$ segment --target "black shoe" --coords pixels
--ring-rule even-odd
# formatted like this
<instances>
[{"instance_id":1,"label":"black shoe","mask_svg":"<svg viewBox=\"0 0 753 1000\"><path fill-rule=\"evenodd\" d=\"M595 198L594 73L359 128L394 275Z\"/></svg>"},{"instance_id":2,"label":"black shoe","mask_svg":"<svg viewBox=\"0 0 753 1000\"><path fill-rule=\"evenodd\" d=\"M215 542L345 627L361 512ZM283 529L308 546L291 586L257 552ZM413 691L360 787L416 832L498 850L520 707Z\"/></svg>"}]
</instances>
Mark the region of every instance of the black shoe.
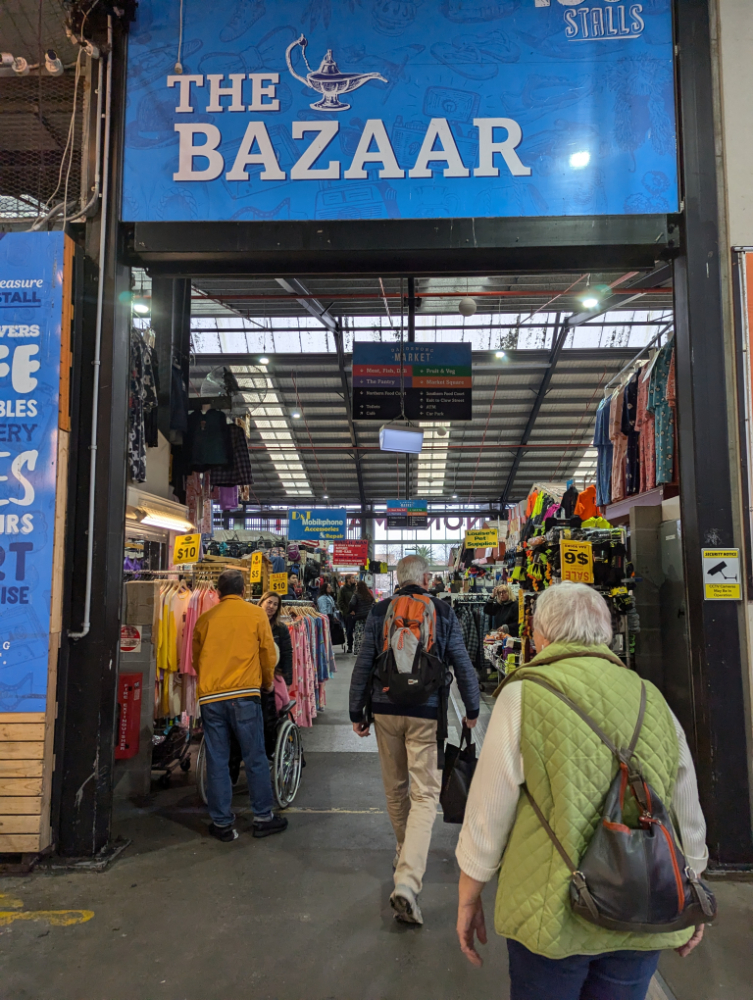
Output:
<instances>
[{"instance_id":1,"label":"black shoe","mask_svg":"<svg viewBox=\"0 0 753 1000\"><path fill-rule=\"evenodd\" d=\"M348 648L346 653L351 655L353 654L353 650L352 648Z\"/></svg>"},{"instance_id":2,"label":"black shoe","mask_svg":"<svg viewBox=\"0 0 753 1000\"><path fill-rule=\"evenodd\" d=\"M231 842L238 838L238 834L233 826L220 827L212 823L208 829L210 835L223 842Z\"/></svg>"},{"instance_id":3,"label":"black shoe","mask_svg":"<svg viewBox=\"0 0 753 1000\"><path fill-rule=\"evenodd\" d=\"M274 814L272 819L265 822L253 822L253 837L260 838L283 832L288 827L288 820L284 817Z\"/></svg>"}]
</instances>

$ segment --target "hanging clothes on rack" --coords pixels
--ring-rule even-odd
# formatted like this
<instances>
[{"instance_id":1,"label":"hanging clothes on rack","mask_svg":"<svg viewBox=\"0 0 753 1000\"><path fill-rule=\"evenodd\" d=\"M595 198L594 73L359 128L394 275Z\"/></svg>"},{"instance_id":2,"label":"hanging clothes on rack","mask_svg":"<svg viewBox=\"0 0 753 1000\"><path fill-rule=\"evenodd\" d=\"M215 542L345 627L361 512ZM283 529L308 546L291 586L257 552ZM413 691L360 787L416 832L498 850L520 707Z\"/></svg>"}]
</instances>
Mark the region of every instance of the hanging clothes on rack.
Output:
<instances>
[{"instance_id":1,"label":"hanging clothes on rack","mask_svg":"<svg viewBox=\"0 0 753 1000\"><path fill-rule=\"evenodd\" d=\"M146 449L157 445L154 421L158 404L156 366L154 352L145 342L138 332L132 331L130 337L129 419L129 471L134 482L146 482Z\"/></svg>"},{"instance_id":2,"label":"hanging clothes on rack","mask_svg":"<svg viewBox=\"0 0 753 1000\"><path fill-rule=\"evenodd\" d=\"M627 448L628 444L627 435L622 432L622 423L624 400L624 387L620 387L611 397L610 410L610 428L609 435L613 445L611 492L611 502L621 499L625 496L625 481Z\"/></svg>"},{"instance_id":3,"label":"hanging clothes on rack","mask_svg":"<svg viewBox=\"0 0 753 1000\"><path fill-rule=\"evenodd\" d=\"M637 418L637 405L639 372L635 372L631 377L625 387L623 401L623 408L621 429L626 438L625 492L627 496L634 495L640 491L640 464L639 449L640 431L636 428Z\"/></svg>"},{"instance_id":4,"label":"hanging clothes on rack","mask_svg":"<svg viewBox=\"0 0 753 1000\"><path fill-rule=\"evenodd\" d=\"M675 413L676 397L674 373L674 337L661 349L653 367L650 377L647 408L655 417L656 485L673 482L675 443Z\"/></svg>"},{"instance_id":5,"label":"hanging clothes on rack","mask_svg":"<svg viewBox=\"0 0 753 1000\"><path fill-rule=\"evenodd\" d=\"M294 713L296 723L303 727L311 726L316 715L326 707L325 684L335 669L335 659L330 636L328 619L312 607L283 605L283 623L289 627L293 652L293 682L290 688L291 697L296 698Z\"/></svg>"},{"instance_id":6,"label":"hanging clothes on rack","mask_svg":"<svg viewBox=\"0 0 753 1000\"><path fill-rule=\"evenodd\" d=\"M213 526L211 492L212 492L211 475L208 471L203 473L194 472L186 479L186 504L188 508L190 521L197 526L198 531L205 534L211 534Z\"/></svg>"},{"instance_id":7,"label":"hanging clothes on rack","mask_svg":"<svg viewBox=\"0 0 753 1000\"><path fill-rule=\"evenodd\" d=\"M232 456L230 464L216 468L212 473L213 483L218 486L249 486L253 484L253 478L248 448L248 441L242 428L233 423L228 426L228 431Z\"/></svg>"},{"instance_id":8,"label":"hanging clothes on rack","mask_svg":"<svg viewBox=\"0 0 753 1000\"><path fill-rule=\"evenodd\" d=\"M651 367L645 367L639 370L636 421L636 429L639 434L639 457L640 491L644 492L654 489L656 485L655 419L654 413L648 410Z\"/></svg>"}]
</instances>

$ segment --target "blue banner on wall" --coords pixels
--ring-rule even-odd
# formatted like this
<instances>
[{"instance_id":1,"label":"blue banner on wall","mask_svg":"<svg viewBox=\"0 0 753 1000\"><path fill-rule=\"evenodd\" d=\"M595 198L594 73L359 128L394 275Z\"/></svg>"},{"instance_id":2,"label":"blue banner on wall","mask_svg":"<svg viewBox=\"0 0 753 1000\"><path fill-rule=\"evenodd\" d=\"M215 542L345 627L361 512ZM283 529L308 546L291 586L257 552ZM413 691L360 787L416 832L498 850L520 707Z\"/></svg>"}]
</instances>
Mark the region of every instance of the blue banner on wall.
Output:
<instances>
[{"instance_id":1,"label":"blue banner on wall","mask_svg":"<svg viewBox=\"0 0 753 1000\"><path fill-rule=\"evenodd\" d=\"M46 707L56 489L64 237L62 233L13 233L0 236L0 712L44 712Z\"/></svg>"},{"instance_id":2,"label":"blue banner on wall","mask_svg":"<svg viewBox=\"0 0 753 1000\"><path fill-rule=\"evenodd\" d=\"M678 197L671 0L589 0L487 0L214 0L141 0L129 40L123 217L125 221L390 219L395 218L563 216L676 212ZM183 32L177 73L181 8Z\"/></svg>"},{"instance_id":3,"label":"blue banner on wall","mask_svg":"<svg viewBox=\"0 0 753 1000\"><path fill-rule=\"evenodd\" d=\"M288 511L288 541L307 540L342 540L346 538L347 512L345 508L312 508L308 509L292 509Z\"/></svg>"}]
</instances>

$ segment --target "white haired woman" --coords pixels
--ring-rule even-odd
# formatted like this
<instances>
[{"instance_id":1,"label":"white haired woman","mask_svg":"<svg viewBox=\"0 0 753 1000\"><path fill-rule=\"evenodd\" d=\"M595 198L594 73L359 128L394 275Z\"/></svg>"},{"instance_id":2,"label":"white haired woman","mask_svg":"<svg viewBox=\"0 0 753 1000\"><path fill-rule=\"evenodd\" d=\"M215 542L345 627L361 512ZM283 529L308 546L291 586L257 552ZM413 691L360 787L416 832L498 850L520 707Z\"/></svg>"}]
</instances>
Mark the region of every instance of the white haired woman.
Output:
<instances>
[{"instance_id":1,"label":"white haired woman","mask_svg":"<svg viewBox=\"0 0 753 1000\"><path fill-rule=\"evenodd\" d=\"M573 858L583 858L617 768L611 754L585 722L550 691L526 679L541 678L586 711L618 746L628 746L640 711L641 680L609 650L612 634L610 607L596 591L582 584L563 583L546 590L537 600L534 622L535 657L503 684L491 718L470 792L456 854L461 870L457 929L462 951L474 965L482 964L473 939L487 943L481 890L499 872L495 912L495 931L507 939L512 1000L644 1000L662 949L676 948L684 957L701 939L703 929L647 934L608 930L575 917L569 903L570 874L520 787L525 783L557 836ZM636 750L646 779L673 811L688 865L699 874L706 868L705 824L698 799L695 772L683 730L656 687L646 681L647 709Z\"/></svg>"}]
</instances>

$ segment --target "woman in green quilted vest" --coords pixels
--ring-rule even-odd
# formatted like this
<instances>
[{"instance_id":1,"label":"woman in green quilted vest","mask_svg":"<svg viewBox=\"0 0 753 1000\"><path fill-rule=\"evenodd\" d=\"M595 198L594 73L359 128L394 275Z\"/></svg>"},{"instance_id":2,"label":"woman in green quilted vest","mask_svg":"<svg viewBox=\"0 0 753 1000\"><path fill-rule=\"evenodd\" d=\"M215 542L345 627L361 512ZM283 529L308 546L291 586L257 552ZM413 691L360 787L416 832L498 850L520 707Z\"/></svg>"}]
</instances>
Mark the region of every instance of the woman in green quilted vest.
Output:
<instances>
[{"instance_id":1,"label":"woman in green quilted vest","mask_svg":"<svg viewBox=\"0 0 753 1000\"><path fill-rule=\"evenodd\" d=\"M600 819L605 797L618 770L616 759L587 724L552 692L527 678L540 677L586 712L618 747L627 747L635 730L641 702L641 680L610 652L612 614L597 591L582 584L564 583L547 589L537 600L534 624L535 658L501 685L471 788L456 854L460 869L458 932L462 951L474 965L482 964L474 941L487 942L481 891L498 874L494 923L497 933L507 939L512 1000L644 1000L662 949L677 949L684 957L702 938L702 926L668 933L641 934L598 927L573 913L570 902L571 874L522 790L524 785L569 856L580 863ZM658 689L646 681L646 710L636 749L646 780L671 810L688 866L699 874L706 868L705 822L699 804L695 772L684 732Z\"/></svg>"}]
</instances>

